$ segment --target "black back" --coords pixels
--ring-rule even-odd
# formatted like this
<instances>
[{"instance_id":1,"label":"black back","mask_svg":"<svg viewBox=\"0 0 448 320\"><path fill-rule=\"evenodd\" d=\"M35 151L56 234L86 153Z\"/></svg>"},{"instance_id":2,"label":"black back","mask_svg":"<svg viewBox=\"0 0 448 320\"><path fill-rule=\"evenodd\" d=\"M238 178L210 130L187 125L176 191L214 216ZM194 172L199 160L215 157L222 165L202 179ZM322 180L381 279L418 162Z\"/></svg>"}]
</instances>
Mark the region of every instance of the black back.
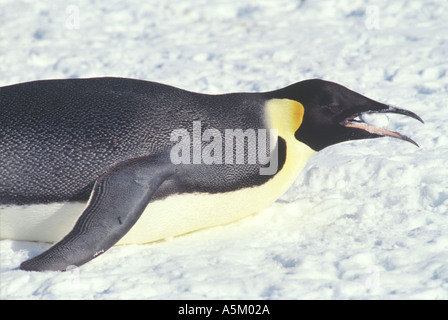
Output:
<instances>
[{"instance_id":1,"label":"black back","mask_svg":"<svg viewBox=\"0 0 448 320\"><path fill-rule=\"evenodd\" d=\"M0 93L0 204L19 204L82 200L87 200L96 179L117 164L136 157L166 155L174 143L169 140L173 129L184 128L191 131L193 121L201 121L202 129L214 128L221 130L235 128L244 129L265 127L262 109L265 100L262 95L244 93L220 95L203 95L152 82L120 78L94 78L88 79L44 80L2 87ZM183 175L166 182L157 195L162 196L175 192L192 192L196 191L219 192L265 182L270 177L258 175L259 165L223 165L191 165L185 169Z\"/></svg>"}]
</instances>

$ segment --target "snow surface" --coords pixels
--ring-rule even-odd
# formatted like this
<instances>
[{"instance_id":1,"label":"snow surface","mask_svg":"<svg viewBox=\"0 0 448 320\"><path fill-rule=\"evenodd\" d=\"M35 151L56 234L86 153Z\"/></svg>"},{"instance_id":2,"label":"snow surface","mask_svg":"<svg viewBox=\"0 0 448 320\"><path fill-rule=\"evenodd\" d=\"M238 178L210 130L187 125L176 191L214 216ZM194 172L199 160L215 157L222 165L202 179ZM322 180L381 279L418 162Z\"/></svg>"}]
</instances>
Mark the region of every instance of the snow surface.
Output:
<instances>
[{"instance_id":1,"label":"snow surface","mask_svg":"<svg viewBox=\"0 0 448 320\"><path fill-rule=\"evenodd\" d=\"M129 77L161 82L203 93L272 90L308 78L320 78L340 83L371 98L414 111L425 120L425 124L400 116L391 116L382 123L413 138L420 146L389 138L343 143L326 149L314 156L290 189L281 199L259 214L229 225L205 230L159 243L114 247L105 254L80 268L63 273L31 273L18 270L19 263L49 248L49 244L1 240L1 299L448 299L448 105L448 1L391 1L265 1L259 0L221 1L191 0L140 1L62 1L0 0L0 86L37 79L109 76Z\"/></svg>"}]
</instances>

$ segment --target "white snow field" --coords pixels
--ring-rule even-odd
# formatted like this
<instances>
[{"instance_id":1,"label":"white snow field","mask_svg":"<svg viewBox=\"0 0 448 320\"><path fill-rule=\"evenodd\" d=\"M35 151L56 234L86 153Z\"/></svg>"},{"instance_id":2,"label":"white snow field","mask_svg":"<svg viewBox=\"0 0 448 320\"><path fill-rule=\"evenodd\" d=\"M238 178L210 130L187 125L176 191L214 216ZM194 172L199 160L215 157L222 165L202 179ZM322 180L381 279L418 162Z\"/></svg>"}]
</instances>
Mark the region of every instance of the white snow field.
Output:
<instances>
[{"instance_id":1,"label":"white snow field","mask_svg":"<svg viewBox=\"0 0 448 320\"><path fill-rule=\"evenodd\" d=\"M174 0L152 1L56 1L0 0L0 86L39 79L115 76L156 81L203 93L273 90L309 78L319 78L337 82L373 99L414 111L424 119L425 124L403 116L383 116L372 121L412 137L421 147L390 138L342 143L325 149L313 157L288 192L266 210L238 222L151 244L114 247L100 257L79 268L66 272L25 272L17 269L21 262L49 248L50 244L1 240L1 299L448 299L448 2L444 0L413 1L409 0L334 1L242 0L238 1Z\"/></svg>"}]
</instances>

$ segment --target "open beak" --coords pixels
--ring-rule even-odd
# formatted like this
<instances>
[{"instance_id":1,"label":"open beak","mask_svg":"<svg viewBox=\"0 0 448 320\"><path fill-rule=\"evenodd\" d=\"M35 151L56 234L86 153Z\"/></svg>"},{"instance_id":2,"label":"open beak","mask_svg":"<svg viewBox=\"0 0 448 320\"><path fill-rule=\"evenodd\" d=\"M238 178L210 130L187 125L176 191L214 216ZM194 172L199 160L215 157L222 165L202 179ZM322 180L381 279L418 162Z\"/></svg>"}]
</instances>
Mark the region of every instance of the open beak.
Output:
<instances>
[{"instance_id":1,"label":"open beak","mask_svg":"<svg viewBox=\"0 0 448 320\"><path fill-rule=\"evenodd\" d=\"M424 122L419 116L412 112L407 110L401 109L395 107L384 105L386 108L381 109L377 110L370 110L363 112L357 113L346 118L344 120L340 125L351 128L355 128L366 131L372 134L379 136L387 136L407 141L419 147L419 146L415 141L410 138L399 133L376 127L371 125L367 123L362 120L362 114L385 113L392 113L405 115L413 118L423 123Z\"/></svg>"}]
</instances>

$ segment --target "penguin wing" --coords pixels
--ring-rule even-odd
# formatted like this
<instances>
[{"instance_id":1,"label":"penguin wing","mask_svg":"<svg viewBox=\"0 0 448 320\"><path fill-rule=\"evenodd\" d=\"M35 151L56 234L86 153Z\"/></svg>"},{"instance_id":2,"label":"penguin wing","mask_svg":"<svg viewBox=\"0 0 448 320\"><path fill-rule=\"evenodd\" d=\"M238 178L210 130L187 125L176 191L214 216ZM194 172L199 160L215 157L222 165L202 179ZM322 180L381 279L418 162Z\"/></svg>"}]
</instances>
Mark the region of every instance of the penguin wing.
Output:
<instances>
[{"instance_id":1,"label":"penguin wing","mask_svg":"<svg viewBox=\"0 0 448 320\"><path fill-rule=\"evenodd\" d=\"M120 240L132 227L139 218L150 200L161 184L169 177L175 173L175 165L166 161L162 161L157 157L144 157L126 161L113 168L97 180L86 208L70 232L58 242L46 251L35 257L22 263L20 269L30 271L63 271L70 267L79 266L93 259L107 250Z\"/></svg>"}]
</instances>

